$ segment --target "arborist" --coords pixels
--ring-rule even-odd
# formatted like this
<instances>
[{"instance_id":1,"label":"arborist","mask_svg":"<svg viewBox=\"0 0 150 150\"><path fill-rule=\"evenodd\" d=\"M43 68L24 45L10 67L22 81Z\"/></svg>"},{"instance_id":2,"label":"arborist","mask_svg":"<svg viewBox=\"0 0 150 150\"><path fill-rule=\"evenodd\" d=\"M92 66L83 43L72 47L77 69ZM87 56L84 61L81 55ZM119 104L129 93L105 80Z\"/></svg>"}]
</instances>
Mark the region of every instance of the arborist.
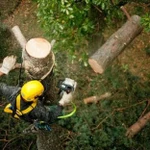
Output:
<instances>
[{"instance_id":1,"label":"arborist","mask_svg":"<svg viewBox=\"0 0 150 150\"><path fill-rule=\"evenodd\" d=\"M75 90L77 83L73 80L69 78L67 78L61 82L59 87L60 89L60 93L61 97L58 103L59 104L54 107L47 107L43 105L42 101L40 101L41 97L43 96L44 90L45 90L43 85L40 81L36 80L31 80L26 83L22 86L23 87L6 85L5 83L0 83L0 96L4 96L9 102L5 108L4 107L4 112L11 114L14 118L21 119L22 119L33 124L33 123L38 126L40 122L44 122L45 125L50 124L54 122L63 117L62 111L65 106L72 101L73 94ZM8 56L4 58L2 66L0 69L0 76L7 74L14 68L16 61L16 57L12 55L13 56Z\"/></svg>"}]
</instances>

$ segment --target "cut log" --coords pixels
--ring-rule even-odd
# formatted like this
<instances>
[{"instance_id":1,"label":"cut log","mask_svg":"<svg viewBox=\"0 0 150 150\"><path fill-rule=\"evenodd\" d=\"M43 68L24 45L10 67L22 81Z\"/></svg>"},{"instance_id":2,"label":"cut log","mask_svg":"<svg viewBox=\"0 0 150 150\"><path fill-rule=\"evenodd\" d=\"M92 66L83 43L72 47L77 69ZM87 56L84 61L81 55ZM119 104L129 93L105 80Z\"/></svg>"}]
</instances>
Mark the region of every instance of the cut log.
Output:
<instances>
[{"instance_id":1,"label":"cut log","mask_svg":"<svg viewBox=\"0 0 150 150\"><path fill-rule=\"evenodd\" d=\"M146 114L135 123L127 129L126 135L128 138L132 138L134 136L144 128L144 127L148 122L149 120L150 122L150 112L149 112Z\"/></svg>"},{"instance_id":2,"label":"cut log","mask_svg":"<svg viewBox=\"0 0 150 150\"><path fill-rule=\"evenodd\" d=\"M84 104L95 103L99 103L97 102L103 99L108 98L111 96L111 93L107 92L106 93L99 96L93 96L86 98L82 101L84 101Z\"/></svg>"},{"instance_id":3,"label":"cut log","mask_svg":"<svg viewBox=\"0 0 150 150\"><path fill-rule=\"evenodd\" d=\"M52 70L54 66L55 58L53 52L51 51L51 47L50 43L46 40L42 38L33 38L27 42L25 51L24 62L25 70L28 75L31 79L37 79L42 80L49 75Z\"/></svg>"},{"instance_id":4,"label":"cut log","mask_svg":"<svg viewBox=\"0 0 150 150\"><path fill-rule=\"evenodd\" d=\"M12 31L17 40L20 45L22 49L23 66L24 66L26 74L27 74L30 79L37 79L42 80L48 76L52 70L52 69L54 66L55 58L53 53L51 50L51 45L46 39L40 38L35 38L31 39L27 42L20 29L18 26L14 26L12 29Z\"/></svg>"},{"instance_id":5,"label":"cut log","mask_svg":"<svg viewBox=\"0 0 150 150\"><path fill-rule=\"evenodd\" d=\"M95 72L101 74L102 74L112 62L127 46L128 45L132 42L134 38L140 34L143 29L140 23L140 17L136 15L133 15L119 30L112 35L110 37L88 60L89 64L94 71Z\"/></svg>"}]
</instances>

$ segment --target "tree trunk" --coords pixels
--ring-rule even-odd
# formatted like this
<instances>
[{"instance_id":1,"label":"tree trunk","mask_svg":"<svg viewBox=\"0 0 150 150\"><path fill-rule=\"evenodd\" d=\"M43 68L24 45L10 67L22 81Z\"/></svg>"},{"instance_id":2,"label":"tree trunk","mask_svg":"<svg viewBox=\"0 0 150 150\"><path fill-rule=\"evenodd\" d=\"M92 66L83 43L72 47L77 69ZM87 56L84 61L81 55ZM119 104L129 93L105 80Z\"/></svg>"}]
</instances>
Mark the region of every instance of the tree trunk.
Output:
<instances>
[{"instance_id":1,"label":"tree trunk","mask_svg":"<svg viewBox=\"0 0 150 150\"><path fill-rule=\"evenodd\" d=\"M136 15L134 15L116 32L112 35L110 37L94 54L90 57L88 61L93 70L97 73L102 74L105 70L112 62L126 47L136 36L140 34L143 28L142 27L140 24L140 17Z\"/></svg>"},{"instance_id":2,"label":"tree trunk","mask_svg":"<svg viewBox=\"0 0 150 150\"><path fill-rule=\"evenodd\" d=\"M43 48L42 51L42 55L38 48L40 47L32 48L32 46L27 50L25 49L25 45L27 49L27 45L29 41L26 44L26 41L21 32L18 26L17 29L13 30L15 29L13 27L12 31L17 39L22 48L23 61L23 65L28 78L31 80L32 79L38 79L42 81L42 82L46 84L47 89L46 94L47 92L46 97L48 100L52 100L51 103L58 103L58 99L56 98L58 94L57 95L57 91L55 88L56 86L52 71L54 65L55 59L53 52L51 50L49 51L43 51ZM48 132L39 131L37 134L37 146L38 150L61 150L63 149L61 143L62 145L61 141L63 137L61 133L64 131L60 126L53 125L53 127L52 131Z\"/></svg>"},{"instance_id":3,"label":"tree trunk","mask_svg":"<svg viewBox=\"0 0 150 150\"><path fill-rule=\"evenodd\" d=\"M39 131L39 133L37 135L37 146L38 150L64 150L63 145L63 143L65 139L65 130L59 126L58 125L54 125L51 127L52 129L50 132L46 131L48 132Z\"/></svg>"}]
</instances>

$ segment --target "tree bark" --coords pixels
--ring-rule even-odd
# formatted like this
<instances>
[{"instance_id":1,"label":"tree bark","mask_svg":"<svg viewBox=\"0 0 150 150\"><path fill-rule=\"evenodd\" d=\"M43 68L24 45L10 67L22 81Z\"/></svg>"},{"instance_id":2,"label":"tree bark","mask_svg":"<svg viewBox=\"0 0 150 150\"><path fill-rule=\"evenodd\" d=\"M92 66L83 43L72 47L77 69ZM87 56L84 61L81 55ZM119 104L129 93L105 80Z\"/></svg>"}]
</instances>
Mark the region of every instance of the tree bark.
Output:
<instances>
[{"instance_id":1,"label":"tree bark","mask_svg":"<svg viewBox=\"0 0 150 150\"><path fill-rule=\"evenodd\" d=\"M31 50L35 52L33 54L29 49L29 51L25 50L26 42L25 38L24 37L21 32L18 26L17 29L17 30L12 29L12 31L17 39L22 48L23 65L28 78L28 80L36 79L40 80L44 83L45 83L47 87L46 92L46 97L51 103L58 103L57 94L58 91L55 89L56 85L54 77L52 71L54 65L55 59L53 52L51 51L44 53L45 57L39 58L41 57L40 53L37 53L35 49L33 49ZM61 141L63 137L61 134L64 130L59 126L53 125L53 127L52 131L48 132L39 131L37 134L37 146L38 150L62 150L62 145ZM32 57L31 54L31 52L32 53ZM21 39L23 40L18 40Z\"/></svg>"},{"instance_id":2,"label":"tree bark","mask_svg":"<svg viewBox=\"0 0 150 150\"><path fill-rule=\"evenodd\" d=\"M103 99L109 98L111 95L111 93L109 92L107 92L99 96L93 96L86 98L82 101L84 101L84 104L95 103L99 103L97 102Z\"/></svg>"},{"instance_id":3,"label":"tree bark","mask_svg":"<svg viewBox=\"0 0 150 150\"><path fill-rule=\"evenodd\" d=\"M142 130L147 123L149 120L150 122L150 112L149 112L146 114L135 123L131 126L129 127L126 133L126 135L128 138L132 138L134 136L140 131Z\"/></svg>"},{"instance_id":4,"label":"tree bark","mask_svg":"<svg viewBox=\"0 0 150 150\"><path fill-rule=\"evenodd\" d=\"M90 57L88 61L92 69L97 73L102 74L112 62L127 46L128 45L132 42L134 38L140 34L143 28L142 27L140 24L140 17L136 15L133 15L119 30L112 35L110 37L94 54Z\"/></svg>"}]
</instances>

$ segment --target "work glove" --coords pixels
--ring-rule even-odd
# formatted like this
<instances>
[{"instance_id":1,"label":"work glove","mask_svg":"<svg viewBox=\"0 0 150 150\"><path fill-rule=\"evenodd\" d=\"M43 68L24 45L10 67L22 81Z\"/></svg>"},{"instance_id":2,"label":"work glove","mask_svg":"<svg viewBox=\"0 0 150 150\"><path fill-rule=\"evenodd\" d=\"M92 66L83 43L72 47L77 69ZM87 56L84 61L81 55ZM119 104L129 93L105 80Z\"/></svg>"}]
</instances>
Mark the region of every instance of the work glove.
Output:
<instances>
[{"instance_id":1,"label":"work glove","mask_svg":"<svg viewBox=\"0 0 150 150\"><path fill-rule=\"evenodd\" d=\"M8 56L3 59L2 67L0 69L1 72L5 74L7 74L14 68L16 61L16 59L17 57L13 55L9 56Z\"/></svg>"},{"instance_id":2,"label":"work glove","mask_svg":"<svg viewBox=\"0 0 150 150\"><path fill-rule=\"evenodd\" d=\"M73 98L73 94L76 88L77 84L77 82L69 78L64 78L66 79L59 84L61 98L59 102L60 105L63 106L64 106L71 102Z\"/></svg>"}]
</instances>

